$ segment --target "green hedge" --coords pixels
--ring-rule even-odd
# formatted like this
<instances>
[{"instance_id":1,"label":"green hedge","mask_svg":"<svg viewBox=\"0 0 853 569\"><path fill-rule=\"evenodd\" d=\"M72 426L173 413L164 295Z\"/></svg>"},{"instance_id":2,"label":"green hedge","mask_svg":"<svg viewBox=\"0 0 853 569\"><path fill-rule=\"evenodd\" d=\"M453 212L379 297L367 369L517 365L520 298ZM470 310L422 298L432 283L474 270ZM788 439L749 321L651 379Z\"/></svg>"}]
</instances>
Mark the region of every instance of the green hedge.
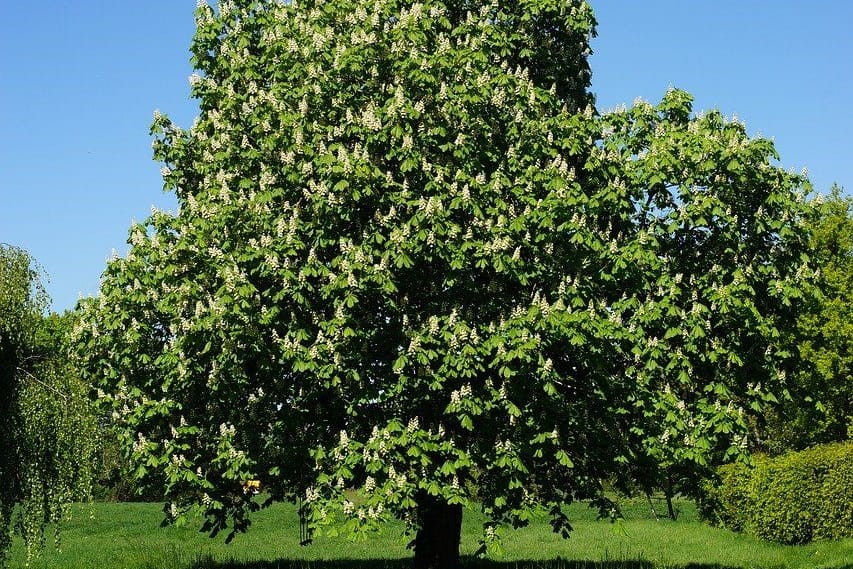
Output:
<instances>
[{"instance_id":1,"label":"green hedge","mask_svg":"<svg viewBox=\"0 0 853 569\"><path fill-rule=\"evenodd\" d=\"M817 540L831 540L853 537L853 442L816 446L804 451L788 453L775 458L757 458L753 468L740 464L723 466L718 471L719 479L716 484L706 486L700 506L704 516L716 524L729 529L749 533L765 539L788 544L802 544Z\"/></svg>"}]
</instances>

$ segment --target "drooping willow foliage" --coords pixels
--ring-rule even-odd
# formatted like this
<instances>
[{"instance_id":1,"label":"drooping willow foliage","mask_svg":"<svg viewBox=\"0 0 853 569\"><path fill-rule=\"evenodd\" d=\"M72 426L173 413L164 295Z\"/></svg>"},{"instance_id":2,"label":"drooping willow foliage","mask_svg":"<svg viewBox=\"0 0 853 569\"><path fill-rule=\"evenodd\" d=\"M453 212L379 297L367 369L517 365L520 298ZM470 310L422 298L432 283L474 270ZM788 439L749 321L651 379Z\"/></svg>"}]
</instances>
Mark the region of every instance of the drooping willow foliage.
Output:
<instances>
[{"instance_id":1,"label":"drooping willow foliage","mask_svg":"<svg viewBox=\"0 0 853 569\"><path fill-rule=\"evenodd\" d=\"M88 387L73 372L65 355L64 333L71 317L44 316L47 298L34 262L24 250L0 244L0 567L4 566L14 530L21 533L30 557L44 545L46 529L51 524L55 529L55 544L59 545L58 525L68 514L71 501L86 499L90 494L96 449L97 425L88 394Z\"/></svg>"}]
</instances>

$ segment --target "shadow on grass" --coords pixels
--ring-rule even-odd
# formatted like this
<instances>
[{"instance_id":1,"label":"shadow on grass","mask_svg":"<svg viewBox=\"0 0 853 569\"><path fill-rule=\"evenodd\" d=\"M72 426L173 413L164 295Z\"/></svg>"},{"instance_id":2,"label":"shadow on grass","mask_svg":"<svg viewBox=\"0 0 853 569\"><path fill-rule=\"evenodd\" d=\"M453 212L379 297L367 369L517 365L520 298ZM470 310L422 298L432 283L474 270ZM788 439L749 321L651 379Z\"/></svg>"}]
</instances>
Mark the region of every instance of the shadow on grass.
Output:
<instances>
[{"instance_id":1,"label":"shadow on grass","mask_svg":"<svg viewBox=\"0 0 853 569\"><path fill-rule=\"evenodd\" d=\"M412 558L402 559L351 560L348 559L315 561L283 559L268 561L222 561L203 559L191 565L192 569L412 569ZM601 561L581 560L568 560L558 559L545 561L541 560L499 561L467 557L462 557L462 569L657 569L662 566L643 560L605 560ZM666 569L738 569L733 567L716 564L690 563L683 565L666 565Z\"/></svg>"}]
</instances>

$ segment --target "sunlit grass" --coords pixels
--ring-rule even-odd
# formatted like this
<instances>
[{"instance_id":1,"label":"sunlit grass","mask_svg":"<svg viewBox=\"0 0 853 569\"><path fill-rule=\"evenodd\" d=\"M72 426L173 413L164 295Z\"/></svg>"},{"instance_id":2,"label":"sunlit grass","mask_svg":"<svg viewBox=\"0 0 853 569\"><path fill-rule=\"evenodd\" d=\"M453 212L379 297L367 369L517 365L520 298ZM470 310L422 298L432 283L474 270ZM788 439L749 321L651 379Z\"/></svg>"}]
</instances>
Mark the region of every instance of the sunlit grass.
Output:
<instances>
[{"instance_id":1,"label":"sunlit grass","mask_svg":"<svg viewBox=\"0 0 853 569\"><path fill-rule=\"evenodd\" d=\"M94 504L74 507L74 516L63 528L62 551L47 548L30 566L34 569L340 569L404 568L411 564L401 524L393 524L367 541L319 538L309 547L300 547L298 519L293 505L280 504L254 515L252 529L226 546L221 538L211 539L192 528L160 527L161 506L157 504ZM493 569L651 569L661 567L677 569L784 568L853 568L853 540L796 547L766 543L750 537L712 528L698 521L692 505L680 504L684 511L678 521L655 521L645 503L630 503L624 508L625 522L617 525L595 519L595 512L579 504L571 508L574 531L568 541L552 533L546 521L504 535L505 555L484 560L466 558L464 566ZM469 556L476 550L483 520L475 511L467 511L464 519L462 553ZM26 557L19 539L13 544L12 567L24 567Z\"/></svg>"}]
</instances>

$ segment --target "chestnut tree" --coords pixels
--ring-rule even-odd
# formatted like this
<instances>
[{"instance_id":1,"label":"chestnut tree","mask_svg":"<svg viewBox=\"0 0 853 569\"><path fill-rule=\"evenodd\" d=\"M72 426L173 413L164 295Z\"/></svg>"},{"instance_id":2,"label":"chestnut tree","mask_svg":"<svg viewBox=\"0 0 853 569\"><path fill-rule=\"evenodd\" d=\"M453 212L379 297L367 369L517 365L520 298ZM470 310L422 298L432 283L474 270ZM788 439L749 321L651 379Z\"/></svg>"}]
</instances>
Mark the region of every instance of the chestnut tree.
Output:
<instances>
[{"instance_id":1,"label":"chestnut tree","mask_svg":"<svg viewBox=\"0 0 853 569\"><path fill-rule=\"evenodd\" d=\"M87 302L77 336L81 366L103 391L139 480L165 490L170 520L201 509L211 532L244 530L256 502L242 484L259 479L272 500L297 500L310 529L359 535L393 516L404 519L413 535L416 567L457 567L463 507L475 504L486 514L482 549L496 548L502 527L524 525L540 508L551 515L556 532L571 529L562 507L576 498L601 498L601 481L639 459L701 468L718 458L736 459L746 446L748 417L781 392L784 356L773 341L799 292L797 280L811 271L801 253L800 204L804 179L772 166L772 143L748 137L742 125L712 113L696 117L687 94L670 90L658 106L643 102L602 116L594 109L587 58L595 20L588 4L579 0L419 2L341 0L284 2L240 0L198 5L191 83L201 114L189 130L156 113L154 150L167 187L179 200L177 213L158 212L130 229L128 254L109 262L98 297Z\"/></svg>"}]
</instances>

